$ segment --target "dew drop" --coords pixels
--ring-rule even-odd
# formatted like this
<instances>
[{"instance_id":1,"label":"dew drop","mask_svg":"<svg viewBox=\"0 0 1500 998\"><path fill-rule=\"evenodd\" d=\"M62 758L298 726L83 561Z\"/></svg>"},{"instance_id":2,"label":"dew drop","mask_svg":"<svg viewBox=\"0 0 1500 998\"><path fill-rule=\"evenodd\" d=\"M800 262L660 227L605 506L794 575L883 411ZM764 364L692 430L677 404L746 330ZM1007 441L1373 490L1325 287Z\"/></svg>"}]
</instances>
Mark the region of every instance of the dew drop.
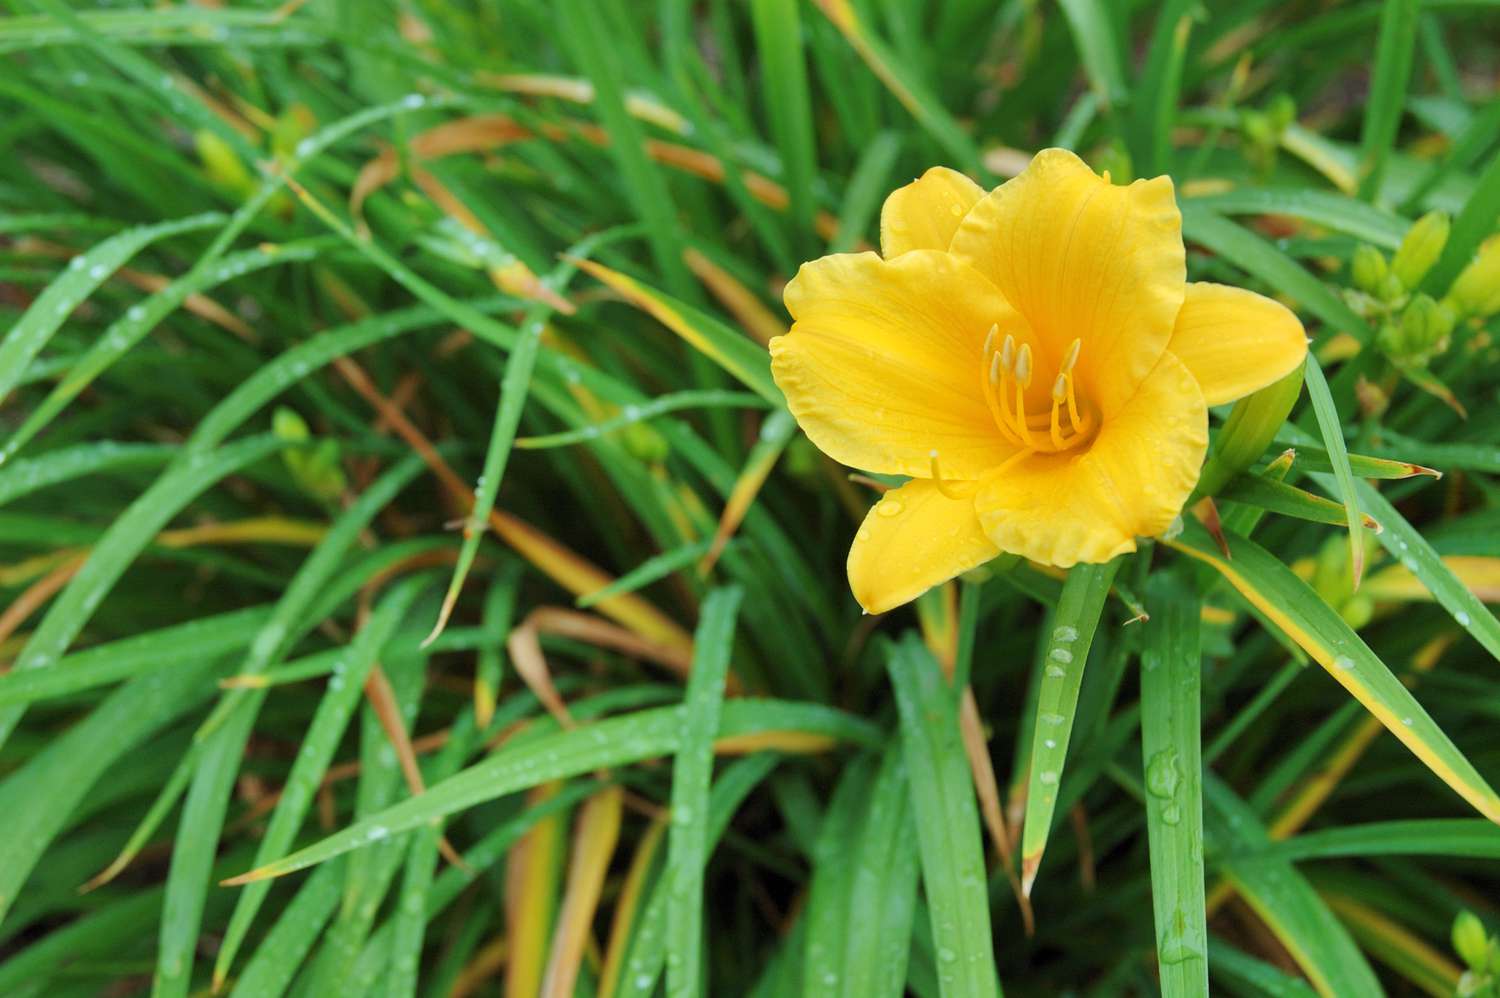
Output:
<instances>
[{"instance_id":1,"label":"dew drop","mask_svg":"<svg viewBox=\"0 0 1500 998\"><path fill-rule=\"evenodd\" d=\"M1470 625L1471 621L1470 615L1464 611L1458 611L1455 615L1455 620L1460 626L1467 627Z\"/></svg>"},{"instance_id":2,"label":"dew drop","mask_svg":"<svg viewBox=\"0 0 1500 998\"><path fill-rule=\"evenodd\" d=\"M903 510L903 505L900 501L892 499L883 499L877 504L876 509L879 515L883 517L894 517L900 514Z\"/></svg>"},{"instance_id":3,"label":"dew drop","mask_svg":"<svg viewBox=\"0 0 1500 998\"><path fill-rule=\"evenodd\" d=\"M1181 778L1179 771L1175 750L1165 749L1153 755L1148 762L1146 772L1146 783L1148 791L1155 796L1169 799L1174 795Z\"/></svg>"},{"instance_id":4,"label":"dew drop","mask_svg":"<svg viewBox=\"0 0 1500 998\"><path fill-rule=\"evenodd\" d=\"M1347 671L1354 669L1355 665L1354 661L1349 656L1337 656L1334 660L1334 666L1339 669Z\"/></svg>"}]
</instances>

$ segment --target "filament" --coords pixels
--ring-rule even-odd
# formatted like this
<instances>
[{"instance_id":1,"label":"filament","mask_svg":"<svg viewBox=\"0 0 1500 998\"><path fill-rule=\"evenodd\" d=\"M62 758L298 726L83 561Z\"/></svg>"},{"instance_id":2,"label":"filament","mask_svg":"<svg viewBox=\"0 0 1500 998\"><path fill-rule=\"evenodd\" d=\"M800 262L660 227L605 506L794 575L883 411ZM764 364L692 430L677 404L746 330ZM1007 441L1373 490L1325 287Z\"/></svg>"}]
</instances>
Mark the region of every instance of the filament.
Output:
<instances>
[{"instance_id":1,"label":"filament","mask_svg":"<svg viewBox=\"0 0 1500 998\"><path fill-rule=\"evenodd\" d=\"M959 490L954 490L953 486L942 476L939 460L939 452L936 448L929 451L931 466L931 480L940 493L951 500L967 500L971 495Z\"/></svg>"}]
</instances>

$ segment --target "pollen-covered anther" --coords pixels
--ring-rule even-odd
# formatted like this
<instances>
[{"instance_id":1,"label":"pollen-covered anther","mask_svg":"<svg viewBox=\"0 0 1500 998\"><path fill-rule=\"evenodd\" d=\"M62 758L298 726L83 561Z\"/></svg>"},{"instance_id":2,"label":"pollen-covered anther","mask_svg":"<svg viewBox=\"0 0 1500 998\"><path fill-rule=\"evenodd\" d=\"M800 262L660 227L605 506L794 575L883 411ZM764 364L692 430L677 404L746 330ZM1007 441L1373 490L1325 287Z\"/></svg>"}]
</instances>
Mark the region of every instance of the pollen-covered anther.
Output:
<instances>
[{"instance_id":1,"label":"pollen-covered anther","mask_svg":"<svg viewBox=\"0 0 1500 998\"><path fill-rule=\"evenodd\" d=\"M1067 397L1069 380L1066 374L1060 374L1055 378L1051 393L1052 402L1049 425L1049 432L1054 447L1061 449L1064 445L1060 422L1060 412Z\"/></svg>"},{"instance_id":2,"label":"pollen-covered anther","mask_svg":"<svg viewBox=\"0 0 1500 998\"><path fill-rule=\"evenodd\" d=\"M1013 424L1021 439L1028 447L1032 445L1032 438L1025 408L1025 391L1030 387L1033 377L1032 351L1029 344L1022 344L1017 354L1014 372L1016 381L1015 390L1015 411L1013 415Z\"/></svg>"},{"instance_id":3,"label":"pollen-covered anther","mask_svg":"<svg viewBox=\"0 0 1500 998\"><path fill-rule=\"evenodd\" d=\"M1081 338L1075 338L1070 344L1059 367L1060 374L1067 374L1071 372L1077 363L1081 350L1082 343Z\"/></svg>"}]
</instances>

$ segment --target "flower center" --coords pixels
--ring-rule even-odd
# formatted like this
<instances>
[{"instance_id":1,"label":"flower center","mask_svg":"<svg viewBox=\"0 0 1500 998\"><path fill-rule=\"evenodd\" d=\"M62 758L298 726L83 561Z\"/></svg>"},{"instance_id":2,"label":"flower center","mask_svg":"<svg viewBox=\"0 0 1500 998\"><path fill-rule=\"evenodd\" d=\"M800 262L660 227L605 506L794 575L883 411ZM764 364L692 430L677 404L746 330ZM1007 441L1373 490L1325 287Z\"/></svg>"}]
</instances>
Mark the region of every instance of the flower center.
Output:
<instances>
[{"instance_id":1,"label":"flower center","mask_svg":"<svg viewBox=\"0 0 1500 998\"><path fill-rule=\"evenodd\" d=\"M1077 398L1075 370L1081 349L1081 339L1073 339L1052 379L1050 413L1027 412L1027 394L1037 374L1030 345L1022 343L1017 349L1014 337L1008 333L1000 342L998 326L992 325L984 341L981 379L985 398L997 425L1003 435L1023 448L1023 453L1067 451L1086 443L1097 429L1096 419L1087 408L1081 409Z\"/></svg>"}]
</instances>

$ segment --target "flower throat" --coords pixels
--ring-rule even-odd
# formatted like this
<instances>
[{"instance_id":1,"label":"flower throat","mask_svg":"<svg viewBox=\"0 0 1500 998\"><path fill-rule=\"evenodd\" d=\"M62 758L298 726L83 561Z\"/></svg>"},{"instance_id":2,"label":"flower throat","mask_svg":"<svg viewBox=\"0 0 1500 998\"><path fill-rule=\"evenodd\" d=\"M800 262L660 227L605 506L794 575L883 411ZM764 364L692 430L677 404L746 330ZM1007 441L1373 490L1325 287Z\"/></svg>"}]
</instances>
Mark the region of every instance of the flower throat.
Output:
<instances>
[{"instance_id":1,"label":"flower throat","mask_svg":"<svg viewBox=\"0 0 1500 998\"><path fill-rule=\"evenodd\" d=\"M1081 410L1077 399L1075 369L1083 345L1076 337L1068 347L1053 379L1050 394L1050 413L1027 412L1026 395L1036 375L1031 346L1023 343L1017 348L1014 337L1008 333L1000 343L998 326L992 324L984 342L981 378L985 398L997 426L1007 438L1023 449L1014 460L1026 454L1067 451L1086 443L1096 428L1092 414Z\"/></svg>"}]
</instances>

